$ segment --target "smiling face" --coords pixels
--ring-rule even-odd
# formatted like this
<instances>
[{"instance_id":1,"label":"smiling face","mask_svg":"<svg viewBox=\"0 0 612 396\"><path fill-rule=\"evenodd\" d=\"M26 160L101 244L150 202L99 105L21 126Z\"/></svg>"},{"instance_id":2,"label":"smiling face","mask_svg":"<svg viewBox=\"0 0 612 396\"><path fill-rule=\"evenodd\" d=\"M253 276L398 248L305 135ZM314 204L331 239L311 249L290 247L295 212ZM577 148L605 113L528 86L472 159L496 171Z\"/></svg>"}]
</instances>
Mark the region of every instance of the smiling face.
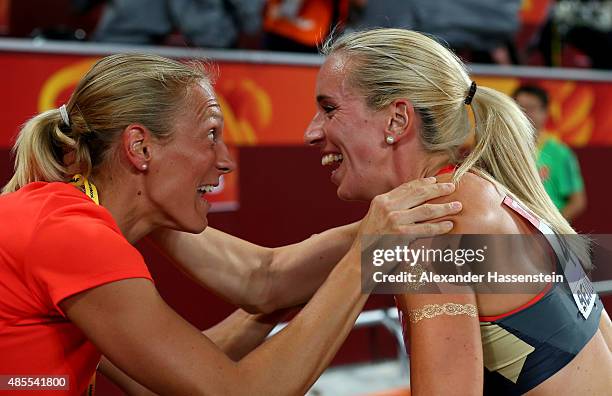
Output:
<instances>
[{"instance_id":1,"label":"smiling face","mask_svg":"<svg viewBox=\"0 0 612 396\"><path fill-rule=\"evenodd\" d=\"M389 121L389 113L385 111L374 111L367 106L364 96L351 86L347 78L349 65L341 55L331 55L325 62L319 71L316 88L317 112L307 129L304 136L307 143L320 148L322 155L322 165L332 167L331 181L338 186L337 193L340 198L346 200L371 200L374 196L389 191L398 184L393 176L391 151L393 147L385 143L385 128Z\"/></svg>"},{"instance_id":2,"label":"smiling face","mask_svg":"<svg viewBox=\"0 0 612 396\"><path fill-rule=\"evenodd\" d=\"M211 190L213 186L219 184L219 176L232 170L235 166L229 155L227 147L222 139L223 117L213 89L204 83L190 88L182 109L176 118L171 139L157 142L152 148L153 154L149 165L146 190L152 203L160 217L156 223L170 228L195 233L202 232L207 225L207 215L210 205L206 199L206 192Z\"/></svg>"}]
</instances>

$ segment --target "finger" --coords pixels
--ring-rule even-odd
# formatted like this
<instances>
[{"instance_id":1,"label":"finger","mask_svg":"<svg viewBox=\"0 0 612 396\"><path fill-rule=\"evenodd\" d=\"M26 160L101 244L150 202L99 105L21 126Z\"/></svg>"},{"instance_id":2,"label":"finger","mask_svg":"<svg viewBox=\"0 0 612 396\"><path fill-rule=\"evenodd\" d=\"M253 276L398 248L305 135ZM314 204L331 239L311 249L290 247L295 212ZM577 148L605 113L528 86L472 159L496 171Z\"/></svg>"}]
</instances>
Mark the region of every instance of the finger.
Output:
<instances>
[{"instance_id":1,"label":"finger","mask_svg":"<svg viewBox=\"0 0 612 396\"><path fill-rule=\"evenodd\" d=\"M390 210L402 210L409 209L426 202L432 199L450 194L455 190L455 185L451 183L419 184L406 183L389 192L387 197L389 201Z\"/></svg>"},{"instance_id":2,"label":"finger","mask_svg":"<svg viewBox=\"0 0 612 396\"><path fill-rule=\"evenodd\" d=\"M424 204L414 208L404 211L397 211L401 214L397 218L398 224L404 225L432 220L446 216L456 214L462 210L462 204L456 200L450 203L438 204Z\"/></svg>"},{"instance_id":3,"label":"finger","mask_svg":"<svg viewBox=\"0 0 612 396\"><path fill-rule=\"evenodd\" d=\"M435 177L430 177L426 178L422 178L409 181L398 186L385 194L390 197L399 196L403 195L407 191L411 191L416 190L418 193L420 187L435 185L437 181Z\"/></svg>"},{"instance_id":4,"label":"finger","mask_svg":"<svg viewBox=\"0 0 612 396\"><path fill-rule=\"evenodd\" d=\"M397 231L402 234L406 234L411 235L422 237L432 236L445 234L451 231L454 225L452 221L441 221L443 222L431 223L425 223L413 224L401 225L397 227Z\"/></svg>"},{"instance_id":5,"label":"finger","mask_svg":"<svg viewBox=\"0 0 612 396\"><path fill-rule=\"evenodd\" d=\"M404 184L424 185L428 185L435 184L437 181L438 180L434 177L428 177L426 178L422 178L413 180L410 182Z\"/></svg>"}]
</instances>

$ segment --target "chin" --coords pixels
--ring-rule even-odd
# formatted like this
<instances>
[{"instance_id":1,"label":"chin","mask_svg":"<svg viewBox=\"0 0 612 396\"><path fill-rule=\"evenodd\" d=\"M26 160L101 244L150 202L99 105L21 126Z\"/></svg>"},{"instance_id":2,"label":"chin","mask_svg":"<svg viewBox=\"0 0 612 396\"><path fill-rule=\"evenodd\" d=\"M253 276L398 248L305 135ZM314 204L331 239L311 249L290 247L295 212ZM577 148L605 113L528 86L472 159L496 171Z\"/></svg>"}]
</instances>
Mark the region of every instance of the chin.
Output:
<instances>
[{"instance_id":1,"label":"chin","mask_svg":"<svg viewBox=\"0 0 612 396\"><path fill-rule=\"evenodd\" d=\"M195 234L198 234L202 232L207 228L208 224L207 218L203 218L205 219L196 223L195 222L191 224L189 223L184 223L172 228L178 231Z\"/></svg>"},{"instance_id":2,"label":"chin","mask_svg":"<svg viewBox=\"0 0 612 396\"><path fill-rule=\"evenodd\" d=\"M358 201L369 202L374 196L365 192L359 191L348 191L340 186L337 190L337 194L338 198L344 201Z\"/></svg>"},{"instance_id":3,"label":"chin","mask_svg":"<svg viewBox=\"0 0 612 396\"><path fill-rule=\"evenodd\" d=\"M205 221L196 226L192 231L186 231L194 234L198 234L202 232L207 228L208 224L207 219L205 219Z\"/></svg>"}]
</instances>

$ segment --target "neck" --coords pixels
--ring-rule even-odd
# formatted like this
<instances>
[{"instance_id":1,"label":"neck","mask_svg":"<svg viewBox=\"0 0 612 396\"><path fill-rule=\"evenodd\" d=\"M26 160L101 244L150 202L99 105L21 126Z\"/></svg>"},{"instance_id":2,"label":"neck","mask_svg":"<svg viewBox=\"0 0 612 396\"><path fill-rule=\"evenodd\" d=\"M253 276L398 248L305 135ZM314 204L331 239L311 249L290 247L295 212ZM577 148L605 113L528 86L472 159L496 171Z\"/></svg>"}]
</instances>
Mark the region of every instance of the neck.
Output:
<instances>
[{"instance_id":1,"label":"neck","mask_svg":"<svg viewBox=\"0 0 612 396\"><path fill-rule=\"evenodd\" d=\"M425 162L422 173L420 177L424 178L425 177L437 176L440 171L441 170L450 164L450 159L447 154L440 153L438 154L430 155Z\"/></svg>"},{"instance_id":2,"label":"neck","mask_svg":"<svg viewBox=\"0 0 612 396\"><path fill-rule=\"evenodd\" d=\"M432 154L419 147L412 147L409 151L402 154L400 161L395 164L395 173L398 177L395 183L395 188L401 184L415 179L436 176L440 170L449 164L449 155L442 153L438 153Z\"/></svg>"},{"instance_id":3,"label":"neck","mask_svg":"<svg viewBox=\"0 0 612 396\"><path fill-rule=\"evenodd\" d=\"M111 214L123 235L132 245L152 231L155 227L151 211L147 209L146 202L138 178L134 177L108 176L98 175L89 180L95 184L98 190L100 205L106 208Z\"/></svg>"}]
</instances>

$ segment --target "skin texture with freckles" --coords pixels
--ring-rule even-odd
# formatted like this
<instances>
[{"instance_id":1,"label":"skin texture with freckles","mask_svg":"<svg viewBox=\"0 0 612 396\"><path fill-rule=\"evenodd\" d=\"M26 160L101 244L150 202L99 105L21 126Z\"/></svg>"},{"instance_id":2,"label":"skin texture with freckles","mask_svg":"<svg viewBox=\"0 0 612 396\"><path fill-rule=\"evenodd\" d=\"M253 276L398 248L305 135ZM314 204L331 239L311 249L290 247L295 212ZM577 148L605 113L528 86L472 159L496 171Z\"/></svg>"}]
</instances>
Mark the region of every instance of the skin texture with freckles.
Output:
<instances>
[{"instance_id":1,"label":"skin texture with freckles","mask_svg":"<svg viewBox=\"0 0 612 396\"><path fill-rule=\"evenodd\" d=\"M117 166L110 166L92 177L100 193L100 203L111 212L126 239L133 243L157 228L164 227L194 233L202 232L207 225L208 202L197 189L201 186L217 184L221 175L233 170L235 166L222 139L223 118L214 93L208 84L191 86L175 118L174 129L168 139L156 139L145 126L138 124L128 125L122 135L122 143L117 149Z\"/></svg>"},{"instance_id":2,"label":"skin texture with freckles","mask_svg":"<svg viewBox=\"0 0 612 396\"><path fill-rule=\"evenodd\" d=\"M164 217L156 221L165 226L190 232L201 232L207 225L206 218L210 205L196 188L206 184L219 184L219 161L230 162L227 150L222 140L223 117L219 105L213 92L207 85L192 87L186 99L185 108L177 119L174 136L168 140L154 143L151 149L154 154L149 166L149 176L146 181L146 196L160 213L164 213ZM178 173L175 169L182 169Z\"/></svg>"}]
</instances>

